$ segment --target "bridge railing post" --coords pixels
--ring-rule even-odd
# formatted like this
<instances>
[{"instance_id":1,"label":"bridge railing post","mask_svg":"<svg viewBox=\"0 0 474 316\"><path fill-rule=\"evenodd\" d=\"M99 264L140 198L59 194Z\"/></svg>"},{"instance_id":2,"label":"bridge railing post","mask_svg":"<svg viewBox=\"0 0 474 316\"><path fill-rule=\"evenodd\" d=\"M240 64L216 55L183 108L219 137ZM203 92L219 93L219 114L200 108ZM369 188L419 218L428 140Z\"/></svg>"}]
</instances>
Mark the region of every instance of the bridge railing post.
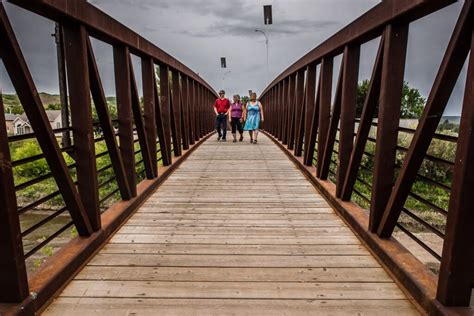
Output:
<instances>
[{"instance_id":1,"label":"bridge railing post","mask_svg":"<svg viewBox=\"0 0 474 316\"><path fill-rule=\"evenodd\" d=\"M338 129L341 110L342 97L342 93L344 77L345 66L344 59L346 59L346 55L344 55L342 64L341 65L339 73L334 100L332 108L332 112L330 118L326 140L324 147L323 156L321 163L320 177L323 179L327 179L330 170L330 166L334 152L334 147ZM336 182L336 186L339 184ZM339 163L338 168L339 170Z\"/></svg>"},{"instance_id":2,"label":"bridge railing post","mask_svg":"<svg viewBox=\"0 0 474 316\"><path fill-rule=\"evenodd\" d=\"M341 102L339 143L338 152L339 160L336 177L336 196L340 198L342 194L344 184L345 176L347 172L354 143L354 134L356 114L358 81L360 57L360 45L347 45L344 50L343 69L344 70L342 82L340 103Z\"/></svg>"},{"instance_id":3,"label":"bridge railing post","mask_svg":"<svg viewBox=\"0 0 474 316\"><path fill-rule=\"evenodd\" d=\"M298 157L302 155L303 148L304 130L305 110L304 112L305 104L304 92L305 84L305 67L297 72L297 80L295 98L295 140L294 155Z\"/></svg>"},{"instance_id":4,"label":"bridge railing post","mask_svg":"<svg viewBox=\"0 0 474 316\"><path fill-rule=\"evenodd\" d=\"M116 45L114 48L114 60L115 80L117 101L118 123L118 129L120 146L120 150L128 181L132 197L137 196L137 188L136 190L137 181L135 169L136 165L135 162L133 128L133 124L132 103L130 69L129 47Z\"/></svg>"},{"instance_id":5,"label":"bridge railing post","mask_svg":"<svg viewBox=\"0 0 474 316\"><path fill-rule=\"evenodd\" d=\"M469 306L474 282L474 272L473 268L474 256L474 214L472 206L472 193L474 189L474 138L474 49L474 29L471 24L471 46L463 104L459 129L459 136L456 153L449 207L449 214L446 225L446 236L444 242L438 284L437 299L446 306ZM471 22L473 17L471 14Z\"/></svg>"},{"instance_id":6,"label":"bridge railing post","mask_svg":"<svg viewBox=\"0 0 474 316\"><path fill-rule=\"evenodd\" d=\"M181 156L182 144L181 121L181 96L180 73L176 70L172 69L171 72L172 89L171 100L171 128L173 143L173 150L175 157Z\"/></svg>"},{"instance_id":7,"label":"bridge railing post","mask_svg":"<svg viewBox=\"0 0 474 316\"><path fill-rule=\"evenodd\" d=\"M324 57L321 62L320 71L321 77L320 75L319 111L318 138L318 142L317 165L316 173L318 178L321 178L322 171L322 165L324 156L324 152L327 138L329 130L330 116L331 102L332 80L333 72L333 58ZM326 178L322 178L324 180Z\"/></svg>"},{"instance_id":8,"label":"bridge railing post","mask_svg":"<svg viewBox=\"0 0 474 316\"><path fill-rule=\"evenodd\" d=\"M101 221L99 205L99 196L95 150L94 133L92 117L92 111L90 93L90 81L88 57L88 45L87 47L88 35L86 30L83 26L76 24L63 24L63 30L65 45L65 57L66 61L71 113L71 122L73 130L73 136L74 156L76 161L77 179L77 185L79 194L86 211L93 230L98 231L101 227Z\"/></svg>"},{"instance_id":9,"label":"bridge railing post","mask_svg":"<svg viewBox=\"0 0 474 316\"><path fill-rule=\"evenodd\" d=\"M90 82L91 93L97 113L100 125L107 148L116 180L118 185L122 200L129 200L131 197L131 192L121 154L117 142L116 132L113 127L112 120L105 95L91 43L89 39L87 40L88 50L88 58Z\"/></svg>"},{"instance_id":10,"label":"bridge railing post","mask_svg":"<svg viewBox=\"0 0 474 316\"><path fill-rule=\"evenodd\" d=\"M404 72L406 59L408 35L408 25L402 24L400 25L387 25L385 31L384 52L378 113L376 144L374 156L374 167L370 208L369 229L374 233L377 229L391 193L395 175L396 151L398 143L398 133L402 100L402 93L404 81Z\"/></svg>"},{"instance_id":11,"label":"bridge railing post","mask_svg":"<svg viewBox=\"0 0 474 316\"><path fill-rule=\"evenodd\" d=\"M0 256L0 302L5 303L13 303L20 302L28 296L29 290L23 248L16 196L14 186L14 180L6 127L2 94L0 92L0 247L1 251Z\"/></svg>"},{"instance_id":12,"label":"bridge railing post","mask_svg":"<svg viewBox=\"0 0 474 316\"><path fill-rule=\"evenodd\" d=\"M141 59L143 93L143 101L145 130L149 151L150 158L152 163L152 174L153 178L158 175L157 156L157 132L156 111L156 107L160 105L155 103L156 99L155 95L156 91L155 72L155 67L153 59L149 57Z\"/></svg>"},{"instance_id":13,"label":"bridge railing post","mask_svg":"<svg viewBox=\"0 0 474 316\"><path fill-rule=\"evenodd\" d=\"M160 64L160 69L159 73L160 79L160 104L159 104L161 116L157 116L157 122L161 119L161 123L163 130L163 138L160 138L160 145L163 159L163 163L166 167L172 163L171 142L171 119L170 86L169 67L163 64Z\"/></svg>"}]
</instances>

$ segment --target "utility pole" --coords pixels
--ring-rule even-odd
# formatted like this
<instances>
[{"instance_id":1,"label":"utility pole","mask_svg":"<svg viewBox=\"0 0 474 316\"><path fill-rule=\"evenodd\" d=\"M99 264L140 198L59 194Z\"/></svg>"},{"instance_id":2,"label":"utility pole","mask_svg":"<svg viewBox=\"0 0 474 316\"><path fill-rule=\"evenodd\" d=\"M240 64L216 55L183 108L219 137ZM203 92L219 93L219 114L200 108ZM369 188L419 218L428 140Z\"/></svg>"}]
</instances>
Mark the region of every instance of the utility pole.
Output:
<instances>
[{"instance_id":1,"label":"utility pole","mask_svg":"<svg viewBox=\"0 0 474 316\"><path fill-rule=\"evenodd\" d=\"M55 38L55 40L57 51L58 76L59 82L59 87L61 107L61 120L62 128L70 127L69 116L69 109L67 93L66 73L64 55L64 48L63 39L62 28L60 23L56 22L55 27L55 33L51 35ZM62 134L62 147L67 147L71 146L71 142L70 131L64 131Z\"/></svg>"}]
</instances>

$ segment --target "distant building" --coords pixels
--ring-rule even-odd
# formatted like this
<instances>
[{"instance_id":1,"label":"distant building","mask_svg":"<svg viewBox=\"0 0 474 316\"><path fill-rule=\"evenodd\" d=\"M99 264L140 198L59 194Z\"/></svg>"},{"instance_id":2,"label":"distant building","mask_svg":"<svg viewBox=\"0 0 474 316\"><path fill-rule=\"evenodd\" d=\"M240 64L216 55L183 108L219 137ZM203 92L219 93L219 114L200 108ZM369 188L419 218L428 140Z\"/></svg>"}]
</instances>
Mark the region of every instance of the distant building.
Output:
<instances>
[{"instance_id":1,"label":"distant building","mask_svg":"<svg viewBox=\"0 0 474 316\"><path fill-rule=\"evenodd\" d=\"M6 112L5 116L7 133L10 135L19 135L31 133L33 132L31 125L26 115L24 114L19 115L15 114L7 114ZM49 122L53 130L54 129L58 129L62 127L62 119L60 110L46 110L46 114Z\"/></svg>"},{"instance_id":2,"label":"distant building","mask_svg":"<svg viewBox=\"0 0 474 316\"><path fill-rule=\"evenodd\" d=\"M23 114L18 116L17 116L13 123L14 127L14 135L18 135L27 134L32 132L32 129L30 124L25 114Z\"/></svg>"},{"instance_id":3,"label":"distant building","mask_svg":"<svg viewBox=\"0 0 474 316\"><path fill-rule=\"evenodd\" d=\"M19 116L15 114L5 113L5 117L7 134L9 135L13 135L14 133L14 120Z\"/></svg>"}]
</instances>

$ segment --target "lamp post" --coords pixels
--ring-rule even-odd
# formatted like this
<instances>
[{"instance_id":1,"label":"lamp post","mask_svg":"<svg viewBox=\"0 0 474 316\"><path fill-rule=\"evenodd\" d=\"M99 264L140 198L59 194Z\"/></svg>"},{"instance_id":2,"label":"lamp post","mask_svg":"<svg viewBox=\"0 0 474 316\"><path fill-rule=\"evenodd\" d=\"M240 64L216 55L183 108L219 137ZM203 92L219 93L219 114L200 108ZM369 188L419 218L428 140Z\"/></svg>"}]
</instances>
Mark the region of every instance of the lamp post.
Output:
<instances>
[{"instance_id":1,"label":"lamp post","mask_svg":"<svg viewBox=\"0 0 474 316\"><path fill-rule=\"evenodd\" d=\"M230 74L231 72L230 70L228 71L223 74L222 81L222 89L225 90L224 82L225 80L226 75Z\"/></svg>"},{"instance_id":2,"label":"lamp post","mask_svg":"<svg viewBox=\"0 0 474 316\"><path fill-rule=\"evenodd\" d=\"M262 33L265 37L266 51L266 74L267 84L269 81L269 41L268 34L264 31L257 29L255 29L255 33L256 32Z\"/></svg>"}]
</instances>

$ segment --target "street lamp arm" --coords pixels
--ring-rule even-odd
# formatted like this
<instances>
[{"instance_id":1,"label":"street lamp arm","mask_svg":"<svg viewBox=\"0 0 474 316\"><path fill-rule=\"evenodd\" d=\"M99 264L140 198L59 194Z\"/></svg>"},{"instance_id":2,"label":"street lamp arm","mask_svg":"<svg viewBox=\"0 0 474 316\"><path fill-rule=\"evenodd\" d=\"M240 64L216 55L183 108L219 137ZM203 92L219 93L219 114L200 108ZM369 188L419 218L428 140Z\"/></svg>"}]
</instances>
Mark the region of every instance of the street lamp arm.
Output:
<instances>
[{"instance_id":1,"label":"street lamp arm","mask_svg":"<svg viewBox=\"0 0 474 316\"><path fill-rule=\"evenodd\" d=\"M268 42L268 36L266 32L262 30L256 29L253 31L261 33L265 36L266 42L267 44Z\"/></svg>"}]
</instances>

